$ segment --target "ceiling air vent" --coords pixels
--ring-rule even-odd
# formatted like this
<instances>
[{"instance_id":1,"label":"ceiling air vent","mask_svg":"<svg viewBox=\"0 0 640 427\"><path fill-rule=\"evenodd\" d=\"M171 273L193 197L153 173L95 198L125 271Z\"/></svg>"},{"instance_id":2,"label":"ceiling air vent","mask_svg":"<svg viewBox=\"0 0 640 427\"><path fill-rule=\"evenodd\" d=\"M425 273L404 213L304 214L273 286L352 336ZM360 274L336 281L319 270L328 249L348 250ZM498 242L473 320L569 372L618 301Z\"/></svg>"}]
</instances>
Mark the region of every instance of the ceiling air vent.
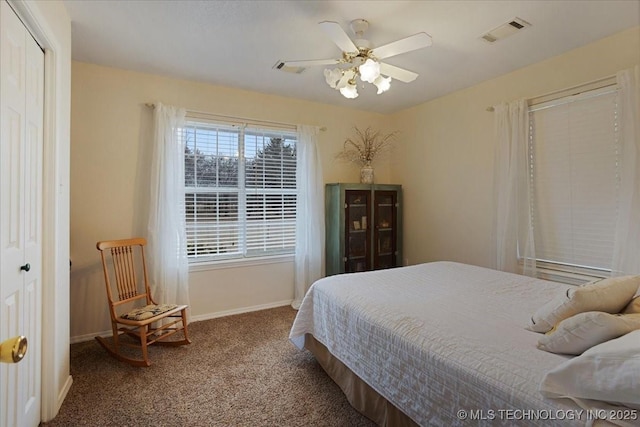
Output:
<instances>
[{"instance_id":1,"label":"ceiling air vent","mask_svg":"<svg viewBox=\"0 0 640 427\"><path fill-rule=\"evenodd\" d=\"M531 24L524 20L516 17L510 21L497 27L481 36L480 38L490 43L493 43L504 38L516 33L531 26Z\"/></svg>"},{"instance_id":2,"label":"ceiling air vent","mask_svg":"<svg viewBox=\"0 0 640 427\"><path fill-rule=\"evenodd\" d=\"M306 68L302 67L294 67L285 65L285 62L278 60L278 62L272 67L275 69L286 72L290 73L299 74L303 72Z\"/></svg>"}]
</instances>

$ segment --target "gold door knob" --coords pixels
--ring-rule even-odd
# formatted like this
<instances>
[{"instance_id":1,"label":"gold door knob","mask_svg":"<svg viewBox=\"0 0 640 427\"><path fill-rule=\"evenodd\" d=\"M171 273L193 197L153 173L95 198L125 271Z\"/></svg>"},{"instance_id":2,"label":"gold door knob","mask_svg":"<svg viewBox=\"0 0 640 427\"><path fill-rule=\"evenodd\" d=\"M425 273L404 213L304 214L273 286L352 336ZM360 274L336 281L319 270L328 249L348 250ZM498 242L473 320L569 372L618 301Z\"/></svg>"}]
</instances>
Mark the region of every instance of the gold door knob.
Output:
<instances>
[{"instance_id":1,"label":"gold door knob","mask_svg":"<svg viewBox=\"0 0 640 427\"><path fill-rule=\"evenodd\" d=\"M27 351L27 338L23 336L17 336L6 340L0 344L0 362L5 363L17 363L21 361L24 357Z\"/></svg>"}]
</instances>

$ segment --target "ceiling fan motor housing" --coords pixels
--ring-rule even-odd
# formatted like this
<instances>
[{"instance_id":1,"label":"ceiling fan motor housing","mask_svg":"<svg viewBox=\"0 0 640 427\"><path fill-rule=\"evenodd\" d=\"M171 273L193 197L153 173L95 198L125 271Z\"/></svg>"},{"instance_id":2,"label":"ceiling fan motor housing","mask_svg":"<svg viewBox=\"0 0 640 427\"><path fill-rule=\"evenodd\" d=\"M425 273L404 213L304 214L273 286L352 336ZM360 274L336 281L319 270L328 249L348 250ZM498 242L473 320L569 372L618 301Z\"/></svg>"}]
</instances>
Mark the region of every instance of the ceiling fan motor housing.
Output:
<instances>
[{"instance_id":1,"label":"ceiling fan motor housing","mask_svg":"<svg viewBox=\"0 0 640 427\"><path fill-rule=\"evenodd\" d=\"M359 50L361 54L367 54L362 51L368 51L372 49L372 44L366 39L364 39L364 34L367 30L369 26L368 21L363 19L354 19L350 24L352 30L355 35L354 43Z\"/></svg>"},{"instance_id":2,"label":"ceiling fan motor housing","mask_svg":"<svg viewBox=\"0 0 640 427\"><path fill-rule=\"evenodd\" d=\"M356 37L361 38L368 28L369 24L367 20L363 19L356 19L351 21L350 25L352 30L356 36Z\"/></svg>"}]
</instances>

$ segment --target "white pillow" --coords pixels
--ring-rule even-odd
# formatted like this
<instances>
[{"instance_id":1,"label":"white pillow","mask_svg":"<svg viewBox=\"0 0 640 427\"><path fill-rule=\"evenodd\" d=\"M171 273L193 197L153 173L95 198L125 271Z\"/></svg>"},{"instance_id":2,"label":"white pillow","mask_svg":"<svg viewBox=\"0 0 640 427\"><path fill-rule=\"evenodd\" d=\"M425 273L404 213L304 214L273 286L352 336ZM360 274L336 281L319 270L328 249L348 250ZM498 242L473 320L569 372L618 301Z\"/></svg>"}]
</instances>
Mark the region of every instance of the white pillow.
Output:
<instances>
[{"instance_id":1,"label":"white pillow","mask_svg":"<svg viewBox=\"0 0 640 427\"><path fill-rule=\"evenodd\" d=\"M562 321L555 327L540 338L537 347L548 352L575 355L580 354L593 346L618 337L640 328L640 314L615 315L603 312L592 311L580 313Z\"/></svg>"},{"instance_id":2,"label":"white pillow","mask_svg":"<svg viewBox=\"0 0 640 427\"><path fill-rule=\"evenodd\" d=\"M577 287L570 288L550 301L535 312L527 329L536 332L546 332L559 322L576 314L589 311L600 311L610 313L618 313L627 305L640 286L640 276L621 276L596 281Z\"/></svg>"},{"instance_id":3,"label":"white pillow","mask_svg":"<svg viewBox=\"0 0 640 427\"><path fill-rule=\"evenodd\" d=\"M591 399L621 405L640 410L640 344L640 330L636 330L616 339L605 342L586 351L581 355L568 360L547 373L543 379L539 389L542 395L549 398Z\"/></svg>"}]
</instances>

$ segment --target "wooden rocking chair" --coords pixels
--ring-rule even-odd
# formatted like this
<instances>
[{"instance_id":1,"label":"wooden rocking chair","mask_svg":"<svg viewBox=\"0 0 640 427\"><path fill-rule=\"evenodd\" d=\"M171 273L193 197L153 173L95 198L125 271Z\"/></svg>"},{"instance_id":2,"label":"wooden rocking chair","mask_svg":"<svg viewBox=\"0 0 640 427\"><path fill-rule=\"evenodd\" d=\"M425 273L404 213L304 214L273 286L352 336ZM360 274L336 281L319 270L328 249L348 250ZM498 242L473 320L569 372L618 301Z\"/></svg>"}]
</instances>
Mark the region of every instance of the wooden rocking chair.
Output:
<instances>
[{"instance_id":1,"label":"wooden rocking chair","mask_svg":"<svg viewBox=\"0 0 640 427\"><path fill-rule=\"evenodd\" d=\"M100 336L94 338L113 356L117 359L135 366L150 366L147 347L153 344L172 346L178 346L192 343L188 337L186 314L187 305L164 304L158 305L152 298L148 281L144 249L147 240L140 238L97 242L96 246L101 255L113 334L113 345L109 344L108 340ZM121 346L135 347L141 350L142 359L128 357L121 352ZM128 304L130 311L123 313L128 303L144 301L145 306L131 309L132 304ZM183 340L165 340L170 336L182 330ZM136 343L119 339L123 335L128 335L134 338ZM107 262L106 252L110 252L112 263ZM114 298L114 291L117 291L117 299ZM168 319L164 325L161 320ZM112 287L113 278L116 286ZM112 266L111 272L108 265Z\"/></svg>"}]
</instances>

